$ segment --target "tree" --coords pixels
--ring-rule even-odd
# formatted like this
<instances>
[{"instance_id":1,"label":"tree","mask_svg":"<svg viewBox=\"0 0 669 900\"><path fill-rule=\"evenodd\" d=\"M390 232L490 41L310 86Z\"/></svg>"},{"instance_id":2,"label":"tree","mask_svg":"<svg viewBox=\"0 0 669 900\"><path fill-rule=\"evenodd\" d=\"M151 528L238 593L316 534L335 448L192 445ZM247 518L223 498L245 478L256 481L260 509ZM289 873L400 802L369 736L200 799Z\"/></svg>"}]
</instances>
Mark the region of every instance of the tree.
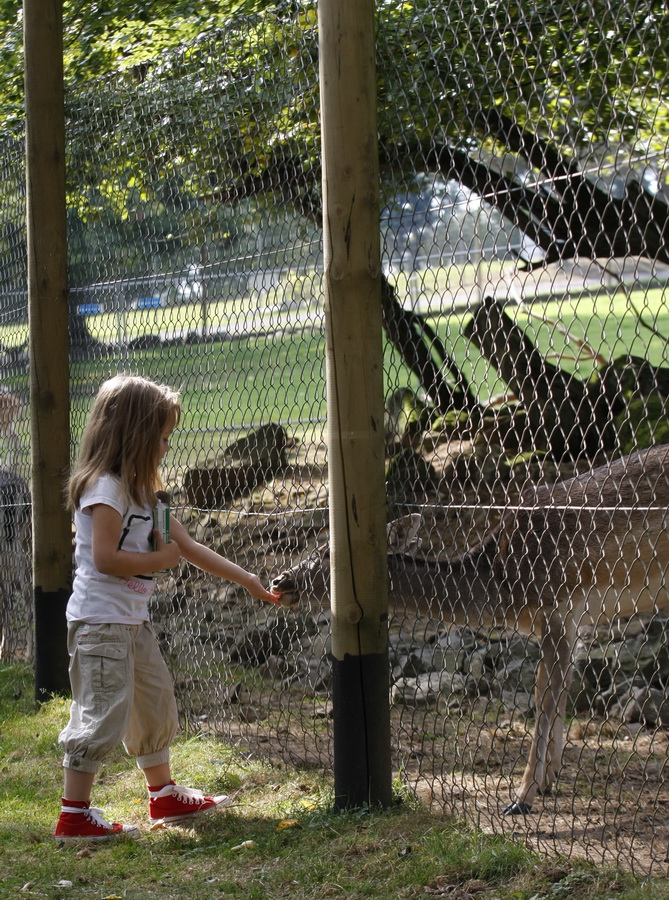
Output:
<instances>
[{"instance_id":1,"label":"tree","mask_svg":"<svg viewBox=\"0 0 669 900\"><path fill-rule=\"evenodd\" d=\"M420 172L456 179L486 200L543 251L543 262L585 255L647 254L651 259L667 259L665 176L652 157L665 150L669 108L665 99L669 21L661 0L639 3L594 0L585 9L566 0L523 0L514 4L484 0L382 2L378 4L377 55L381 173L387 198L395 195ZM240 203L259 196L280 207L289 204L303 216L320 222L320 137L315 0L285 2L190 3L185 0L76 6L68 0L66 68L70 84L96 98L70 118L70 200L85 222L95 215L95 190L114 191L121 218L138 197L144 212L157 201L160 180L180 184L180 191L204 204ZM467 386L453 371L447 352L417 315L405 313L391 286L386 293L386 328L414 369L429 357L425 384L441 405L452 402L453 387L467 398ZM14 25L5 32L1 59L13 65L19 53ZM16 110L16 83L9 77L2 86L9 110ZM86 151L86 143L109 147L107 162ZM161 52L197 34L187 51ZM5 0L2 10L6 16L18 3ZM125 79L128 91L118 93L118 78ZM643 176L655 173L657 187ZM187 77L197 69L201 80Z\"/></svg>"}]
</instances>

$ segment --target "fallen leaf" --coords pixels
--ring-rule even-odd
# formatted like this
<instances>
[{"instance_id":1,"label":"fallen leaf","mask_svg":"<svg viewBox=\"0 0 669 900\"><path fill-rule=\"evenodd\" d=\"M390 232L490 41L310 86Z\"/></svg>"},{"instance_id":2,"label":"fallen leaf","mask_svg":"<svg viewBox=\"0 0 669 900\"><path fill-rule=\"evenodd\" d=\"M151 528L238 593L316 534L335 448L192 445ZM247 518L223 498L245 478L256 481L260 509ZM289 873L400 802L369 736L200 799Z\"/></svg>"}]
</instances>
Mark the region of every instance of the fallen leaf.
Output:
<instances>
[{"instance_id":1,"label":"fallen leaf","mask_svg":"<svg viewBox=\"0 0 669 900\"><path fill-rule=\"evenodd\" d=\"M250 849L255 848L256 844L254 840L248 840L241 843L230 848L231 851L238 851L244 849Z\"/></svg>"},{"instance_id":2,"label":"fallen leaf","mask_svg":"<svg viewBox=\"0 0 669 900\"><path fill-rule=\"evenodd\" d=\"M280 831L291 828L298 828L302 826L302 824L300 820L292 818L287 818L282 820L277 824L276 829L278 831Z\"/></svg>"}]
</instances>

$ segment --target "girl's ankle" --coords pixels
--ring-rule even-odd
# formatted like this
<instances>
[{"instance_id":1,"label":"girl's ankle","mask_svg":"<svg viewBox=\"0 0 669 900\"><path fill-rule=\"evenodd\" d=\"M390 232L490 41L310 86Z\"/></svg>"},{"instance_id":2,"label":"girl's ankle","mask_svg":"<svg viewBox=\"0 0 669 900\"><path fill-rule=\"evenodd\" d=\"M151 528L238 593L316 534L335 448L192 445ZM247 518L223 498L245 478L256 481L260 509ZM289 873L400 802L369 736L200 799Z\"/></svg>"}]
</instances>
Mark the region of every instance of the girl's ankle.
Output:
<instances>
[{"instance_id":1,"label":"girl's ankle","mask_svg":"<svg viewBox=\"0 0 669 900\"><path fill-rule=\"evenodd\" d=\"M62 799L62 805L67 806L71 808L80 808L82 811L90 808L90 801L76 800L69 800L64 797Z\"/></svg>"}]
</instances>

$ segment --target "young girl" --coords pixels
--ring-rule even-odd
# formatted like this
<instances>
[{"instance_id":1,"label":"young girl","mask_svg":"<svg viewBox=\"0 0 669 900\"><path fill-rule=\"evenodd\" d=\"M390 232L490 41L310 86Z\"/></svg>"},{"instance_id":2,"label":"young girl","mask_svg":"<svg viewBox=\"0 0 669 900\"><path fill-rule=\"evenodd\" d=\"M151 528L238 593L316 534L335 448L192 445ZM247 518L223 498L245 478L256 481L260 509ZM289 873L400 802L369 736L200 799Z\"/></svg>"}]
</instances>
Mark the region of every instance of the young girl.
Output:
<instances>
[{"instance_id":1,"label":"young girl","mask_svg":"<svg viewBox=\"0 0 669 900\"><path fill-rule=\"evenodd\" d=\"M190 820L194 815L218 808L228 799L175 785L170 772L169 749L179 724L173 685L149 621L148 604L155 584L152 573L177 566L181 557L212 574L241 584L256 599L277 603L279 598L265 589L260 579L192 539L181 523L171 519L171 542L166 544L153 528L152 513L160 483L159 465L169 447L169 438L180 417L180 404L177 392L141 377L120 375L105 382L98 393L82 439L78 461L69 483L69 499L74 512L76 531L74 585L67 609L72 699L69 722L58 738L64 753L64 794L55 836L58 841L99 840L137 831L136 827L108 822L89 804L94 779L104 757L121 742L145 775L149 796L149 816L153 826Z\"/></svg>"}]
</instances>

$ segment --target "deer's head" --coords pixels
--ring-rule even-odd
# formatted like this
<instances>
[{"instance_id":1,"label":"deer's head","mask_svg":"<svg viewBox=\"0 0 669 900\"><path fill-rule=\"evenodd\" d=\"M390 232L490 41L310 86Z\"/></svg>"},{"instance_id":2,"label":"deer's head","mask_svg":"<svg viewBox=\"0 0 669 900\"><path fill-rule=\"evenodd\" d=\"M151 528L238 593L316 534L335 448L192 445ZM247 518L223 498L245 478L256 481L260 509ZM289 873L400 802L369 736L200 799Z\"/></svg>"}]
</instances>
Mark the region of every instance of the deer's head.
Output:
<instances>
[{"instance_id":1,"label":"deer's head","mask_svg":"<svg viewBox=\"0 0 669 900\"><path fill-rule=\"evenodd\" d=\"M269 587L271 592L282 594L281 604L290 608L297 606L303 597L323 603L329 603L330 589L330 550L328 545L324 545L311 553L309 557L281 573L272 580ZM387 529L389 554L404 552L415 546L417 533L420 522L420 516L414 514L389 522Z\"/></svg>"}]
</instances>

